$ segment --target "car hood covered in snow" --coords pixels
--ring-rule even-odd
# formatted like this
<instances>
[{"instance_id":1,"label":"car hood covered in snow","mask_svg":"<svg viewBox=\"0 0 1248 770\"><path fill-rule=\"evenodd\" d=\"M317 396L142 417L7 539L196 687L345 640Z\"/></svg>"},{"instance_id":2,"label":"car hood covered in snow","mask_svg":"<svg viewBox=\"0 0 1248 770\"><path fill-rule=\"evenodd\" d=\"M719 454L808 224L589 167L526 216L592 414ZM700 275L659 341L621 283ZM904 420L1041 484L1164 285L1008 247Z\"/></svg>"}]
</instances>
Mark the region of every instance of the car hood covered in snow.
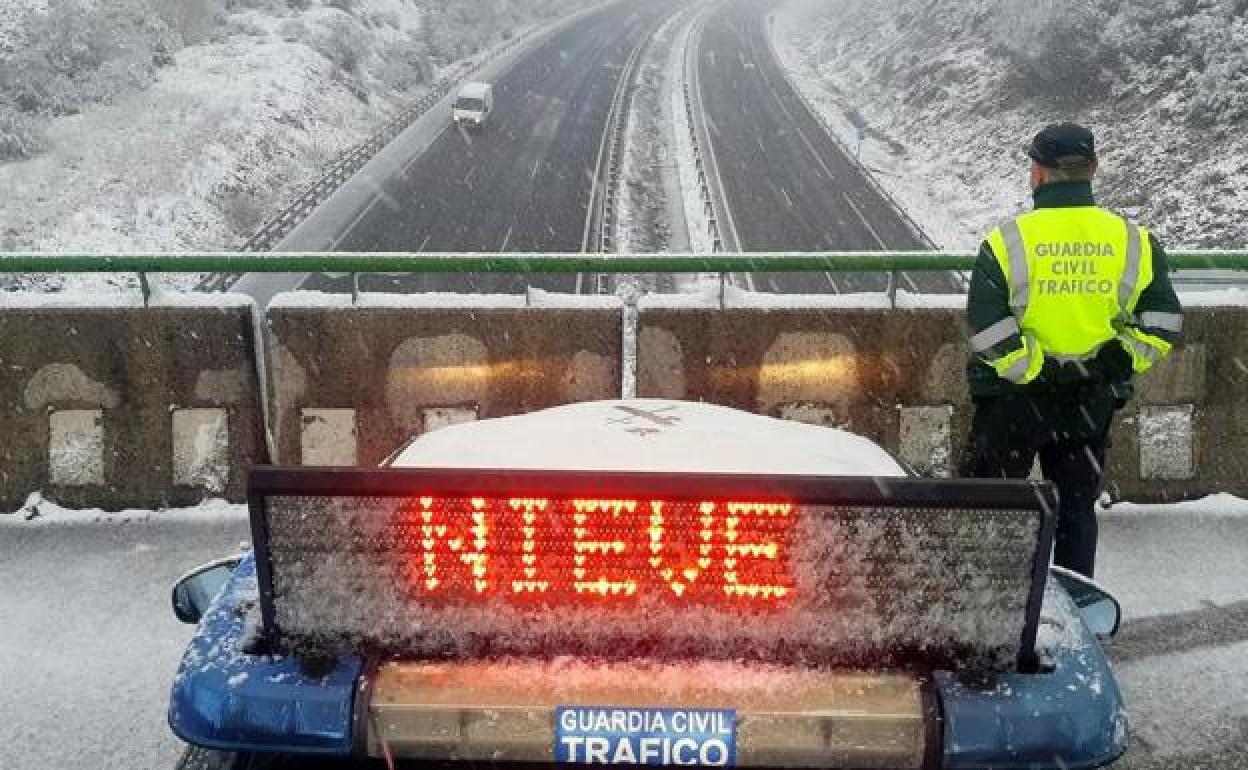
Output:
<instances>
[{"instance_id":1,"label":"car hood covered in snow","mask_svg":"<svg viewBox=\"0 0 1248 770\"><path fill-rule=\"evenodd\" d=\"M391 463L394 467L551 469L591 471L722 473L839 476L905 476L904 470L887 452L865 438L840 430L755 415L722 406L679 401L634 399L573 404L518 416L493 419L446 428L420 437L397 455Z\"/></svg>"}]
</instances>

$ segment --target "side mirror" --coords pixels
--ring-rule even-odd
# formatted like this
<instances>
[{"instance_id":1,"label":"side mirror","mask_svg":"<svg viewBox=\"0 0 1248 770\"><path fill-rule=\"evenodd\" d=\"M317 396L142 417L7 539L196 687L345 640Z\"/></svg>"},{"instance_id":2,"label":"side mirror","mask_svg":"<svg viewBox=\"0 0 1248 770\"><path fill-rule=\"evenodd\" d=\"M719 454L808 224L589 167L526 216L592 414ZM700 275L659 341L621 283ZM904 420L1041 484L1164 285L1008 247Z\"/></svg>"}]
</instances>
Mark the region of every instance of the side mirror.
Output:
<instances>
[{"instance_id":1,"label":"side mirror","mask_svg":"<svg viewBox=\"0 0 1248 770\"><path fill-rule=\"evenodd\" d=\"M1053 566L1050 571L1053 576L1073 600L1085 625L1100 639L1110 639L1118 632L1121 620L1121 605L1114 596L1091 580L1079 574L1061 567Z\"/></svg>"},{"instance_id":2,"label":"side mirror","mask_svg":"<svg viewBox=\"0 0 1248 770\"><path fill-rule=\"evenodd\" d=\"M240 556L233 556L208 563L195 568L178 579L174 584L171 597L173 612L180 622L196 625L241 560Z\"/></svg>"}]
</instances>

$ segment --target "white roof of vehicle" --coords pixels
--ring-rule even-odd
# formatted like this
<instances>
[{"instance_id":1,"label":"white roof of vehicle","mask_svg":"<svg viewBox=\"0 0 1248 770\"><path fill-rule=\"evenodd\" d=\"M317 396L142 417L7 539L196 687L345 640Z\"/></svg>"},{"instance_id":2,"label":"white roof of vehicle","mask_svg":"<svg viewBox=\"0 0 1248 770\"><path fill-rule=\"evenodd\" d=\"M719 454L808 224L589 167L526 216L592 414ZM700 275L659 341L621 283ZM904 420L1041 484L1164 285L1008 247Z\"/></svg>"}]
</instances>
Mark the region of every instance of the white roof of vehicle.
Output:
<instances>
[{"instance_id":1,"label":"white roof of vehicle","mask_svg":"<svg viewBox=\"0 0 1248 770\"><path fill-rule=\"evenodd\" d=\"M485 83L477 83L468 83L462 86L459 92L460 98L484 98L490 89L490 85Z\"/></svg>"},{"instance_id":2,"label":"white roof of vehicle","mask_svg":"<svg viewBox=\"0 0 1248 770\"><path fill-rule=\"evenodd\" d=\"M867 476L905 476L903 469L890 455L869 440L844 431L764 417L721 406L680 401L635 399L572 404L519 416L485 420L447 428L419 437L393 461L395 467L480 468L600 471L734 473Z\"/></svg>"}]
</instances>

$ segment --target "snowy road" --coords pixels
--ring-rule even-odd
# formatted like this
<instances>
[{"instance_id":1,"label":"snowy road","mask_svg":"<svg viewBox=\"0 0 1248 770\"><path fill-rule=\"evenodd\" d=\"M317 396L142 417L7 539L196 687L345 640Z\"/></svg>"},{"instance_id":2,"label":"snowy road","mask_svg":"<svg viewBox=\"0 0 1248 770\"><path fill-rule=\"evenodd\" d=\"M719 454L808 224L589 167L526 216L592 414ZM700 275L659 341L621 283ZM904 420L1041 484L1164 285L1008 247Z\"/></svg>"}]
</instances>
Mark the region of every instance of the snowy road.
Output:
<instances>
[{"instance_id":1,"label":"snowy road","mask_svg":"<svg viewBox=\"0 0 1248 770\"><path fill-rule=\"evenodd\" d=\"M199 521L180 514L164 520L0 525L0 702L0 766L6 770L172 768L180 749L163 721L168 687L189 630L174 620L168 606L168 586L184 569L227 552L248 536L245 519L214 516ZM1118 767L1133 770L1200 767L1206 770L1243 770L1248 761L1248 567L1248 516L1112 513L1104 517L1100 579L1123 599L1129 617L1110 651L1132 715L1135 737L1130 755Z\"/></svg>"},{"instance_id":2,"label":"snowy road","mask_svg":"<svg viewBox=\"0 0 1248 770\"><path fill-rule=\"evenodd\" d=\"M699 54L702 91L719 171L743 251L803 252L834 251L927 250L928 246L812 114L790 84L767 39L766 15L774 6L754 0L732 0L712 14L703 35ZM880 274L760 274L753 277L756 289L789 293L828 293L850 291L878 291L885 288L887 277ZM961 291L960 286L945 274L917 274L902 286L927 291Z\"/></svg>"},{"instance_id":3,"label":"snowy road","mask_svg":"<svg viewBox=\"0 0 1248 770\"><path fill-rule=\"evenodd\" d=\"M618 3L566 25L524 53L496 82L495 120L479 133L447 128L388 181L371 183L377 195L333 241L332 250L355 252L578 252L583 246L598 154L615 90L629 56L681 5L670 0L646 0L640 3ZM692 38L708 129L728 205L744 251L923 250L928 244L811 112L790 83L768 40L768 4L752 0L732 0L705 6L705 30ZM559 292L595 291L594 276L444 275L361 276L363 290L405 293L429 291L519 293L528 285ZM833 293L884 289L890 278L882 274L801 273L747 275L748 288L789 293ZM947 274L900 275L901 288L929 292L962 291L961 282ZM263 301L291 280L281 276L239 285ZM349 291L345 277L309 276L302 289Z\"/></svg>"},{"instance_id":4,"label":"snowy road","mask_svg":"<svg viewBox=\"0 0 1248 770\"><path fill-rule=\"evenodd\" d=\"M668 0L646 0L642 2L614 4L559 31L529 52L495 83L496 116L482 131L447 130L433 145L379 192L377 203L364 212L334 248L339 251L476 252L581 252L599 152L617 82L631 54L677 6ZM471 276L365 276L361 287L374 291L411 292L429 291L522 292L529 285L553 291L578 292L577 275L527 276L491 275ZM314 277L303 288L341 288L341 283Z\"/></svg>"},{"instance_id":5,"label":"snowy road","mask_svg":"<svg viewBox=\"0 0 1248 770\"><path fill-rule=\"evenodd\" d=\"M1104 549L1098 577L1122 600L1126 617L1122 630L1108 650L1131 713L1134 736L1132 750L1120 766L1126 770L1168 770L1172 768L1239 770L1248 766L1248 557L1248 516L1225 517L1197 512L1176 515L1110 513L1103 519Z\"/></svg>"}]
</instances>

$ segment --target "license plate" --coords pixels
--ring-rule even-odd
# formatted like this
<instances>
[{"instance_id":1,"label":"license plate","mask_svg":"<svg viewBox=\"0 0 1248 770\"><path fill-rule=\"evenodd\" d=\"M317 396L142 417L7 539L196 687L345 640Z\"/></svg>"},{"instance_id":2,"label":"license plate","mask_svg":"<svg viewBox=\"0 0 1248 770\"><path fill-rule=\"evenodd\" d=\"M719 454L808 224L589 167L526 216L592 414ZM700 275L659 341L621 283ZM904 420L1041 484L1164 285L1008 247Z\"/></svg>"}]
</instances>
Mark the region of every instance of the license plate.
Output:
<instances>
[{"instance_id":1,"label":"license plate","mask_svg":"<svg viewBox=\"0 0 1248 770\"><path fill-rule=\"evenodd\" d=\"M730 767L736 764L736 711L728 709L637 708L586 706L561 706L556 709L555 754L556 762L595 765L632 765Z\"/></svg>"}]
</instances>

